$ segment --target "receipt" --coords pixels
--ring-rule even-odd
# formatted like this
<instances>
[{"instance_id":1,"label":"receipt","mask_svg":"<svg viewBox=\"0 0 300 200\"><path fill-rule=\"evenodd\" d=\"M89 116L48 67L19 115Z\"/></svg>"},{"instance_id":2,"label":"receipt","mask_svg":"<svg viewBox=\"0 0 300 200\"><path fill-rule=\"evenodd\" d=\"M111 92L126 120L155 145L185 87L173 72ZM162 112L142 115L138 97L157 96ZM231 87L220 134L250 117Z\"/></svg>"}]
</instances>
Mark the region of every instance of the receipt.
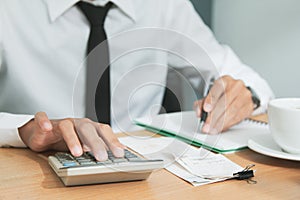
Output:
<instances>
[{"instance_id":1,"label":"receipt","mask_svg":"<svg viewBox=\"0 0 300 200\"><path fill-rule=\"evenodd\" d=\"M184 156L178 159L177 162L181 164L181 166L182 166L191 173L197 176L208 179L223 179L221 180L227 179L232 177L233 174L244 169L238 165L227 158L220 154L215 154L204 158L203 159L198 157Z\"/></svg>"},{"instance_id":2,"label":"receipt","mask_svg":"<svg viewBox=\"0 0 300 200\"><path fill-rule=\"evenodd\" d=\"M118 138L122 143L142 155L149 159L164 159L164 168L179 177L195 186L198 186L225 180L231 177L235 173L244 169L221 154L216 154L202 148L197 148L174 138L166 137L159 137L155 138L147 137L132 137L131 136Z\"/></svg>"}]
</instances>

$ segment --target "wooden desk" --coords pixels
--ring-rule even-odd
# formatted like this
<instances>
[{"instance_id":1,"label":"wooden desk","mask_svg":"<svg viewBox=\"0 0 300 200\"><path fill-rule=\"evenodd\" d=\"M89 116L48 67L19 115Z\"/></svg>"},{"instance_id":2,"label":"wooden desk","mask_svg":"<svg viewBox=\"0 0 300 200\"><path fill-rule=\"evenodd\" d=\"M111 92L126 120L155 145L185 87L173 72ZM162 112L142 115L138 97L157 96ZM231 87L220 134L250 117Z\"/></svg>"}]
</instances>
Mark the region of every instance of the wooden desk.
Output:
<instances>
[{"instance_id":1,"label":"wooden desk","mask_svg":"<svg viewBox=\"0 0 300 200\"><path fill-rule=\"evenodd\" d=\"M35 153L27 149L10 149L0 148L0 200L13 199L114 199L119 199L123 200L130 199L208 199L300 199L300 162L277 159L258 154L250 150L245 150L233 154L225 155L232 160L242 166L252 163L256 164L256 168L255 178L257 184L249 184L245 181L231 180L198 187L194 187L188 183L173 175L165 170L161 170L154 173L145 181L118 183L73 187L65 187L47 163L47 155ZM137 134L148 134L145 131Z\"/></svg>"}]
</instances>

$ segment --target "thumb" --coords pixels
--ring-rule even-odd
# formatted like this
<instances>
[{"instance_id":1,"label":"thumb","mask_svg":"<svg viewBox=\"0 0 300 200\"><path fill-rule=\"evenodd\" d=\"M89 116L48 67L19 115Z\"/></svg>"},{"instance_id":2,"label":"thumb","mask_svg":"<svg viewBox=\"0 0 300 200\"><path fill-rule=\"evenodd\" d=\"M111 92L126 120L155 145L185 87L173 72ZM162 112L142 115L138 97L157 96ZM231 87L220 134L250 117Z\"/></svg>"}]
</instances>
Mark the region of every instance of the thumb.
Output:
<instances>
[{"instance_id":1,"label":"thumb","mask_svg":"<svg viewBox=\"0 0 300 200\"><path fill-rule=\"evenodd\" d=\"M41 129L43 131L47 132L51 131L53 127L52 124L47 115L45 112L39 112L35 114L35 120Z\"/></svg>"},{"instance_id":2,"label":"thumb","mask_svg":"<svg viewBox=\"0 0 300 200\"><path fill-rule=\"evenodd\" d=\"M198 100L194 102L193 108L196 113L196 116L199 117L200 117L202 112L204 99L200 99L202 100Z\"/></svg>"}]
</instances>

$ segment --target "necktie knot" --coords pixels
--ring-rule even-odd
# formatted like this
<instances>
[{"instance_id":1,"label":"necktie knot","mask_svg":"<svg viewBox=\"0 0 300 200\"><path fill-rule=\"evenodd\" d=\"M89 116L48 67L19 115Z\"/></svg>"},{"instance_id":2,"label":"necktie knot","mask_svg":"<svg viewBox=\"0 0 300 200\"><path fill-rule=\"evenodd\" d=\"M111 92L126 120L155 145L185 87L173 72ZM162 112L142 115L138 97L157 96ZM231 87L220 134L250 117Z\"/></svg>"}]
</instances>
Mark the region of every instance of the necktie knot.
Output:
<instances>
[{"instance_id":1,"label":"necktie knot","mask_svg":"<svg viewBox=\"0 0 300 200\"><path fill-rule=\"evenodd\" d=\"M77 5L79 5L78 6L84 14L88 20L91 26L103 26L105 19L106 16L112 4L111 2L107 3L104 7L98 7L93 5L89 3L80 1Z\"/></svg>"}]
</instances>

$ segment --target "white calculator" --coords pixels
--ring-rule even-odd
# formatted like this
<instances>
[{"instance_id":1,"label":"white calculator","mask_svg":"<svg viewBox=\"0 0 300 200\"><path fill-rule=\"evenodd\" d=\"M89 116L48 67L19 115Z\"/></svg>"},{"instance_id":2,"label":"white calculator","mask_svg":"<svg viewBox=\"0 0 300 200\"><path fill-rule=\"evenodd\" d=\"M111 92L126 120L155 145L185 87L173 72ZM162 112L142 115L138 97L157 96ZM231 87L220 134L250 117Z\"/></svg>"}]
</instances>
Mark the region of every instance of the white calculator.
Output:
<instances>
[{"instance_id":1,"label":"white calculator","mask_svg":"<svg viewBox=\"0 0 300 200\"><path fill-rule=\"evenodd\" d=\"M88 152L79 157L74 157L69 153L63 152L59 152L52 156L49 156L48 159L50 165L55 172L66 186L70 186L92 184L102 183L144 180L148 178L152 171L163 168L163 160L150 160L143 158L143 157L128 150L125 150L125 156L122 158L118 158L113 156L112 152L108 151L108 160L104 161L97 161L92 154Z\"/></svg>"}]
</instances>

